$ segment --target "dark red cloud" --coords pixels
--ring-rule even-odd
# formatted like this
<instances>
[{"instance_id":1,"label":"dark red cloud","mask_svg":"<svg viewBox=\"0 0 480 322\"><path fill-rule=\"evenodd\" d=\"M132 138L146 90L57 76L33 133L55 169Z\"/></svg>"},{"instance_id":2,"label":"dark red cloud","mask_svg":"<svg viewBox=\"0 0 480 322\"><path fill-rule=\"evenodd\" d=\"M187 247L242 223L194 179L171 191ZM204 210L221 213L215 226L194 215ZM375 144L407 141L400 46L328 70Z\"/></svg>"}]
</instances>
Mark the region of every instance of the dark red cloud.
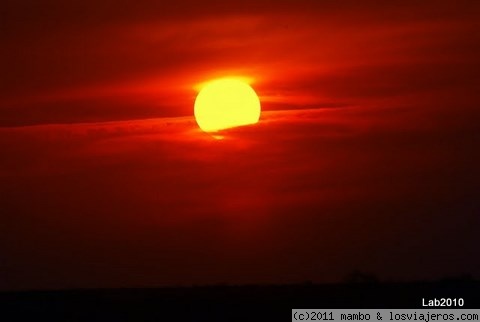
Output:
<instances>
[{"instance_id":1,"label":"dark red cloud","mask_svg":"<svg viewBox=\"0 0 480 322\"><path fill-rule=\"evenodd\" d=\"M417 105L410 108L349 108L266 113L258 126L226 132L223 140L215 140L198 130L192 118L90 124L37 126L2 130L0 148L6 153L1 157L2 235L2 289L165 285L203 283L299 282L304 280L335 281L355 269L373 271L383 278L405 279L438 277L465 272L478 275L476 253L478 238L478 152L472 149L480 140L474 121L459 123L442 116L442 112L434 119Z\"/></svg>"},{"instance_id":2,"label":"dark red cloud","mask_svg":"<svg viewBox=\"0 0 480 322\"><path fill-rule=\"evenodd\" d=\"M191 115L196 85L211 78L228 75L235 75L251 77L266 109L301 108L305 106L334 106L358 103L359 96L373 100L387 96L408 94L412 92L439 91L438 85L471 87L479 81L474 70L478 67L479 43L476 20L477 6L471 2L460 2L454 5L449 2L405 3L394 5L373 2L330 4L308 1L285 2L273 5L269 1L228 3L184 1L174 5L155 1L90 3L46 1L41 4L30 2L8 2L2 10L2 75L0 91L0 123L6 125L136 119L149 117Z\"/></svg>"}]
</instances>

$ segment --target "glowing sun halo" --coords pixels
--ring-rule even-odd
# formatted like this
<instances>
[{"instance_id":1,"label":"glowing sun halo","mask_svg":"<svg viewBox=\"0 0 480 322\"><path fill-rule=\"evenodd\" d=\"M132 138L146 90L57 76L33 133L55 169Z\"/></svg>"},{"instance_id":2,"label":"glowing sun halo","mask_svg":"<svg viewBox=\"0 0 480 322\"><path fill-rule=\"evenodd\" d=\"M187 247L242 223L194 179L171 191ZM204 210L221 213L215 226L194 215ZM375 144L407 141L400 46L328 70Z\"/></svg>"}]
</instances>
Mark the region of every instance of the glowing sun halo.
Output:
<instances>
[{"instance_id":1,"label":"glowing sun halo","mask_svg":"<svg viewBox=\"0 0 480 322\"><path fill-rule=\"evenodd\" d=\"M206 132L214 132L224 129L257 123L259 119L261 110L259 98L253 89L246 83L240 80L232 79L221 79L210 82L202 88L195 100L194 111L195 118L200 128Z\"/></svg>"}]
</instances>

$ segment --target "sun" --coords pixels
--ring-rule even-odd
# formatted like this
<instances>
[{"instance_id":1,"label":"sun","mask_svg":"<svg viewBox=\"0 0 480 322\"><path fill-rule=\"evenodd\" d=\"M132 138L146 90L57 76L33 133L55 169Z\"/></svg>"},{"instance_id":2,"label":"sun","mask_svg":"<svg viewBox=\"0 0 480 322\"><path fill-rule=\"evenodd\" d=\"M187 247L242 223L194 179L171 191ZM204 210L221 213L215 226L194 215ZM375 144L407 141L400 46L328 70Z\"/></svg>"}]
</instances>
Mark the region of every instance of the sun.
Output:
<instances>
[{"instance_id":1,"label":"sun","mask_svg":"<svg viewBox=\"0 0 480 322\"><path fill-rule=\"evenodd\" d=\"M209 83L201 89L195 101L194 108L194 113L196 121L201 129L206 132L213 132L234 127L254 124L259 121L261 110L260 101L256 93L251 86L243 81L235 79L219 79Z\"/></svg>"}]
</instances>

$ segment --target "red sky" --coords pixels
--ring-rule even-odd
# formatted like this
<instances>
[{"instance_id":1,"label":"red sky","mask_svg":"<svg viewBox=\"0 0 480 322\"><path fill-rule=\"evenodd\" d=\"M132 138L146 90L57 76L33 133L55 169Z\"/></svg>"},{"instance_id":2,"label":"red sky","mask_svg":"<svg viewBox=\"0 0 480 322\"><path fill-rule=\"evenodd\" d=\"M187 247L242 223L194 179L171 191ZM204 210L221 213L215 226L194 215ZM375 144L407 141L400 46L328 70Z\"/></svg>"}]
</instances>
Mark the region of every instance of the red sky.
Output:
<instances>
[{"instance_id":1,"label":"red sky","mask_svg":"<svg viewBox=\"0 0 480 322\"><path fill-rule=\"evenodd\" d=\"M479 35L477 18L480 8L473 2L405 2L394 4L371 1L361 2L349 1L339 4L314 1L288 1L274 4L270 1L237 1L225 3L221 1L178 1L173 4L148 1L76 1L65 3L61 1L21 1L7 1L1 12L2 72L0 91L0 124L5 126L30 124L137 119L152 117L191 115L196 85L217 76L234 75L250 77L261 97L264 109L319 107L369 103L394 97L457 91L458 95L474 95L472 86L478 82Z\"/></svg>"},{"instance_id":2,"label":"red sky","mask_svg":"<svg viewBox=\"0 0 480 322\"><path fill-rule=\"evenodd\" d=\"M183 285L219 283L281 283L310 281L336 282L355 269L371 272L385 279L430 279L466 273L480 277L477 246L479 241L480 136L478 126L480 34L479 7L474 1L388 2L253 1L215 2L179 1L169 4L159 1L84 1L6 1L0 10L1 71L0 108L0 289L25 289ZM227 76L250 77L265 109L259 125L227 131L221 141L199 131L192 117L197 85L214 77Z\"/></svg>"}]
</instances>

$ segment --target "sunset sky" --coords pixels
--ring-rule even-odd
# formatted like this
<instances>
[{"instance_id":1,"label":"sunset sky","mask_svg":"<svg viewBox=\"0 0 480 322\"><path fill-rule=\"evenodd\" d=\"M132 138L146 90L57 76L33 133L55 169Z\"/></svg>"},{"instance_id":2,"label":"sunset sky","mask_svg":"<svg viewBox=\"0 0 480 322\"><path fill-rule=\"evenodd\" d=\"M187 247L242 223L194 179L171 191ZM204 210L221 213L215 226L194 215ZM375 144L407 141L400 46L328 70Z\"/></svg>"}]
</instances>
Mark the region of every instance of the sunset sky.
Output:
<instances>
[{"instance_id":1,"label":"sunset sky","mask_svg":"<svg viewBox=\"0 0 480 322\"><path fill-rule=\"evenodd\" d=\"M480 58L480 5L473 1L249 1L58 1L6 1L0 7L0 205L0 290L256 283L335 282L357 269L395 280L430 279L467 273L480 278L478 247L480 240ZM193 103L203 83L221 77L245 77L258 94L263 109L259 124L225 131L220 141L201 131L193 118Z\"/></svg>"}]
</instances>

